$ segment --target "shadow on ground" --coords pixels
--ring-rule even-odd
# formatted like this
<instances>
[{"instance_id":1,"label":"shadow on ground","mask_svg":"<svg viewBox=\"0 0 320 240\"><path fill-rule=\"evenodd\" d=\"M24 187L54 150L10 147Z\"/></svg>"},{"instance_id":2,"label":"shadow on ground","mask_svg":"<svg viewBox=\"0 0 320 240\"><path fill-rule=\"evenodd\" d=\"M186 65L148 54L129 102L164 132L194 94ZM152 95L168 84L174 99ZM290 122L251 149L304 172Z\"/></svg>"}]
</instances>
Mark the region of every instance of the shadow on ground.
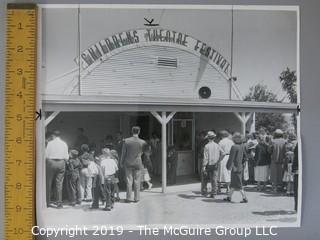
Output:
<instances>
[{"instance_id":1,"label":"shadow on ground","mask_svg":"<svg viewBox=\"0 0 320 240\"><path fill-rule=\"evenodd\" d=\"M262 212L257 211L253 211L252 213L258 215L267 216L282 215L292 215L297 213L294 211L280 210L276 210L274 211L260 211Z\"/></svg>"},{"instance_id":2,"label":"shadow on ground","mask_svg":"<svg viewBox=\"0 0 320 240\"><path fill-rule=\"evenodd\" d=\"M191 194L193 195L189 194L178 194L177 196L185 199L189 199L192 200L198 198L205 198L205 197L199 194L200 195Z\"/></svg>"},{"instance_id":3,"label":"shadow on ground","mask_svg":"<svg viewBox=\"0 0 320 240\"><path fill-rule=\"evenodd\" d=\"M212 199L208 198L206 199L201 200L204 202L208 202L211 203L209 202L220 203L231 203L233 202L229 202L222 200L224 199L214 199L210 198Z\"/></svg>"},{"instance_id":4,"label":"shadow on ground","mask_svg":"<svg viewBox=\"0 0 320 240\"><path fill-rule=\"evenodd\" d=\"M280 222L289 223L293 223L297 221L297 218L295 217L289 217L285 218L281 218L273 219L268 219L265 221L272 222Z\"/></svg>"}]
</instances>

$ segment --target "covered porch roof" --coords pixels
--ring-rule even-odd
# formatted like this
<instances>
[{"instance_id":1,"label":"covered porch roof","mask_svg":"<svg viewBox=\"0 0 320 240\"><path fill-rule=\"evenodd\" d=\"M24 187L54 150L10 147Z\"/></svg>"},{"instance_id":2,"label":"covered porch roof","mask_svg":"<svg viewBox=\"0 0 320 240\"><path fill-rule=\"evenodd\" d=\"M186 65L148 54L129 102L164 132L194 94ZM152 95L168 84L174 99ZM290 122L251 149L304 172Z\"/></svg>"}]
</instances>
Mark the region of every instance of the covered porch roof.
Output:
<instances>
[{"instance_id":1,"label":"covered porch roof","mask_svg":"<svg viewBox=\"0 0 320 240\"><path fill-rule=\"evenodd\" d=\"M234 100L204 99L176 98L163 98L147 97L143 96L139 97L113 96L86 96L72 95L68 96L62 95L43 95L42 100L43 106L45 111L165 111L170 112L174 111L185 112L281 112L292 113L297 111L297 104L287 103L261 102Z\"/></svg>"}]
</instances>

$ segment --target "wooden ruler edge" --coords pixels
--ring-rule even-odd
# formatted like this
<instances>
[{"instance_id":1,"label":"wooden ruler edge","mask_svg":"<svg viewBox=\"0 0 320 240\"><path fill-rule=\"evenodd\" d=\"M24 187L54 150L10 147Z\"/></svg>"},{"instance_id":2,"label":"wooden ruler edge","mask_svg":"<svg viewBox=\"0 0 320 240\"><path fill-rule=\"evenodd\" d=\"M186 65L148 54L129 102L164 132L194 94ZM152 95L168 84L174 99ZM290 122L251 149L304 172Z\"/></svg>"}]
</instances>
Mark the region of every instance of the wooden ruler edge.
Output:
<instances>
[{"instance_id":1,"label":"wooden ruler edge","mask_svg":"<svg viewBox=\"0 0 320 240\"><path fill-rule=\"evenodd\" d=\"M7 21L6 28L6 47L9 43L8 30L11 28L8 26L8 22L9 10L34 10L34 17L35 31L33 37L34 42L33 51L33 63L34 67L32 75L34 80L34 88L33 92L34 94L32 103L35 111L37 104L36 98L37 92L37 86L36 88L38 74L37 71L37 66L38 36L38 16L37 5L33 3L7 3L6 20ZM32 224L33 226L36 222L36 161L36 123L32 119L33 141L32 179L32 201L33 205L32 212ZM5 114L5 122L8 121L6 113L9 107L7 106L9 102L8 95L9 91L7 85L9 74L6 71L5 78ZM8 71L8 63L11 62L10 59L9 51L7 48L5 55L5 64L6 62L5 70ZM5 155L5 169L9 168L7 160L8 154L6 148L4 149ZM7 237L7 233L9 222L6 218L4 227L5 233L4 237ZM5 124L5 135L4 137L5 141L5 147L6 145L8 141L8 131ZM11 209L7 209L6 201L4 205L5 217L7 217L7 213ZM5 182L5 200L8 201L7 196L8 187ZM6 181L9 177L5 171L5 181ZM31 237L34 239L34 236ZM31 235L31 228L30 233Z\"/></svg>"}]
</instances>

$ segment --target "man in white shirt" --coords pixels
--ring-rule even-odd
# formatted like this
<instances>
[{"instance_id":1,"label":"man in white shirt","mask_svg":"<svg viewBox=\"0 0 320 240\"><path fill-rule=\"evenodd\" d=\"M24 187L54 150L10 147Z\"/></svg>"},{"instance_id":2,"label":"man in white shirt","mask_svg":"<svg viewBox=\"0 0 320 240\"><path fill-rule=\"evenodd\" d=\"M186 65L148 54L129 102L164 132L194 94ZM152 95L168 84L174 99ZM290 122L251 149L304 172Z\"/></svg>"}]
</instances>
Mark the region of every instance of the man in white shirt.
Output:
<instances>
[{"instance_id":1,"label":"man in white shirt","mask_svg":"<svg viewBox=\"0 0 320 240\"><path fill-rule=\"evenodd\" d=\"M52 189L52 184L55 184L55 196L57 200L57 208L62 208L62 195L63 183L65 171L65 163L69 158L68 147L66 143L60 139L60 132L56 130L52 135L52 140L48 142L46 149L46 195L47 207L51 207L51 202L50 198Z\"/></svg>"},{"instance_id":2,"label":"man in white shirt","mask_svg":"<svg viewBox=\"0 0 320 240\"><path fill-rule=\"evenodd\" d=\"M211 193L209 197L214 198L217 192L218 169L219 164L222 159L224 158L225 154L221 147L216 143L214 141L215 136L216 138L216 134L212 131L208 131L206 138L208 138L209 142L205 145L204 149L203 170L207 172L208 175L209 173L209 177L211 184Z\"/></svg>"},{"instance_id":3,"label":"man in white shirt","mask_svg":"<svg viewBox=\"0 0 320 240\"><path fill-rule=\"evenodd\" d=\"M102 149L102 154L100 157L101 162L100 164L102 172L102 174L104 178L104 186L106 198L106 204L104 210L109 211L113 208L114 202L114 186L113 182L116 171L118 171L118 167L114 159L112 159L112 158L110 150L111 149L106 148Z\"/></svg>"}]
</instances>

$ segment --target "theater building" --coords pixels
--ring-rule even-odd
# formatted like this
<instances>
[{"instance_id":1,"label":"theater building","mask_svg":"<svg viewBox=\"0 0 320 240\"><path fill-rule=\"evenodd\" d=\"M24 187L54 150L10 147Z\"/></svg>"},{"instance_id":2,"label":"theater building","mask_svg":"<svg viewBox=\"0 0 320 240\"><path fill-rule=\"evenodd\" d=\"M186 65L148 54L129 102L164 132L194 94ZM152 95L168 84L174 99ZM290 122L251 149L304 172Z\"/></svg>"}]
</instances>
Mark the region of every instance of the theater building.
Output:
<instances>
[{"instance_id":1,"label":"theater building","mask_svg":"<svg viewBox=\"0 0 320 240\"><path fill-rule=\"evenodd\" d=\"M210 28L211 24L203 19L210 14L204 10L201 19L194 19L200 28L180 23L178 17L157 26L145 26L142 17L135 13L132 14L132 21L121 22L118 26L109 27L98 19L112 20L114 13L108 16L106 8L92 13L93 9L82 9L80 27L77 23L77 9L42 9L43 24L47 24L41 33L42 55L40 76L43 80L40 87L41 95L39 102L46 116L41 123L41 139L37 141L44 150L45 132L54 129L59 129L69 146L73 146L77 128L82 127L90 142L99 145L106 135L114 135L121 131L125 137L130 136L130 130L133 125L140 125L142 139L149 140L155 131L161 140L162 149L162 191L166 192L166 158L167 146L174 145L178 155L177 176L196 174L197 166L195 153L196 135L202 131L227 129L231 132L239 131L244 134L254 128L253 113L258 111L291 112L296 111L296 106L291 104L249 102L243 101L237 84L242 80L233 76L230 45L231 41L230 29L226 29L230 18L230 11L219 13L219 19L227 22L223 28L216 23ZM119 9L118 17L125 17L126 11ZM57 21L63 21L66 25L52 24L53 18ZM67 41L60 41L52 36L63 36ZM74 44L69 43L70 39L74 39ZM80 35L80 42L76 41ZM96 28L94 32L93 24Z\"/></svg>"}]
</instances>

